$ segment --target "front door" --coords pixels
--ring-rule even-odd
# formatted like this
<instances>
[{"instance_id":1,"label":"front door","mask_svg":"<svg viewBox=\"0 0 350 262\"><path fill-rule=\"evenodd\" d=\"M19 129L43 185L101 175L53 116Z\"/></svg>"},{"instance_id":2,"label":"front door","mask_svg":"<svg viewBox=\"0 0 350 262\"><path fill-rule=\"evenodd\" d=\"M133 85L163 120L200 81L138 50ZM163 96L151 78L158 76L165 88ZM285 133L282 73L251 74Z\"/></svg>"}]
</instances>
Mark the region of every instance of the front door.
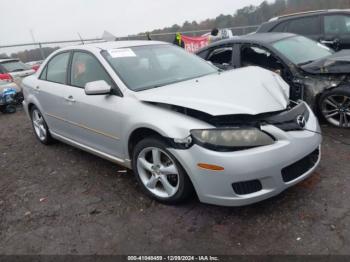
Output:
<instances>
[{"instance_id":1,"label":"front door","mask_svg":"<svg viewBox=\"0 0 350 262\"><path fill-rule=\"evenodd\" d=\"M67 89L65 102L66 112L65 118L69 124L69 138L77 142L102 152L119 158L122 156L121 135L121 128L120 123L121 117L118 112L118 107L122 106L123 102L123 98L114 94L104 95L86 95L84 89L86 83L101 80L106 81L111 87L115 86L111 78L100 63L95 56L89 53L81 51L74 51L70 73L69 86Z\"/></svg>"},{"instance_id":2,"label":"front door","mask_svg":"<svg viewBox=\"0 0 350 262\"><path fill-rule=\"evenodd\" d=\"M278 57L268 49L266 49L263 47L252 44L242 44L240 47L240 67L253 66L258 66L266 69L276 73L282 77L290 86L290 96L289 98L293 100L297 100L302 98L303 91L303 87L294 81L294 78L290 70L286 64Z\"/></svg>"}]
</instances>

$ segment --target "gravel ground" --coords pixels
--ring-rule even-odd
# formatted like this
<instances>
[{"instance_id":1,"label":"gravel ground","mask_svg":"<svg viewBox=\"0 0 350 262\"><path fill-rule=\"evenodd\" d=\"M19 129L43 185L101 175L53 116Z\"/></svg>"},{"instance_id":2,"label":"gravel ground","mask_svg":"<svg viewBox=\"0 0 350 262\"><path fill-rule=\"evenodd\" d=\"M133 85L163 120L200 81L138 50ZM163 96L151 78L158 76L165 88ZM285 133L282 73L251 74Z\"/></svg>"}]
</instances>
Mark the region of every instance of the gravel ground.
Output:
<instances>
[{"instance_id":1,"label":"gravel ground","mask_svg":"<svg viewBox=\"0 0 350 262\"><path fill-rule=\"evenodd\" d=\"M0 254L204 254L350 254L350 206L349 202L350 190L350 147L339 143L325 136L323 147L323 159L320 166L311 178L272 199L248 207L232 208L219 207L202 204L195 199L181 206L164 206L149 199L143 195L131 174L120 172L124 169L107 161L60 143L47 147L42 145L34 138L30 123L22 110L13 115L0 115ZM350 131L324 127L323 132L350 142Z\"/></svg>"}]
</instances>

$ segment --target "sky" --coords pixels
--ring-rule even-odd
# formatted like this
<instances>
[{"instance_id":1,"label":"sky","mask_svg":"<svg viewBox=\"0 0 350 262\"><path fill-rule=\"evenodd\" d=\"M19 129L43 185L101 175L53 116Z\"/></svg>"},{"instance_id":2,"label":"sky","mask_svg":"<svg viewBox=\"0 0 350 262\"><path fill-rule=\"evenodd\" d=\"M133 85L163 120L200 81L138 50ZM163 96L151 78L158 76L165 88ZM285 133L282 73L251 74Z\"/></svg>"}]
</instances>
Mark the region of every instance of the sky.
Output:
<instances>
[{"instance_id":1,"label":"sky","mask_svg":"<svg viewBox=\"0 0 350 262\"><path fill-rule=\"evenodd\" d=\"M50 41L78 39L78 31L83 38L92 38L101 37L104 30L107 30L117 36L122 36L165 27L170 26L176 23L181 24L187 20L191 21L195 20L199 22L208 18L213 18L221 14L232 14L238 9L251 4L256 5L260 4L264 0L122 0L11 0L0 0L1 13L0 20L0 45L32 42L30 31L31 29L36 41Z\"/></svg>"}]
</instances>

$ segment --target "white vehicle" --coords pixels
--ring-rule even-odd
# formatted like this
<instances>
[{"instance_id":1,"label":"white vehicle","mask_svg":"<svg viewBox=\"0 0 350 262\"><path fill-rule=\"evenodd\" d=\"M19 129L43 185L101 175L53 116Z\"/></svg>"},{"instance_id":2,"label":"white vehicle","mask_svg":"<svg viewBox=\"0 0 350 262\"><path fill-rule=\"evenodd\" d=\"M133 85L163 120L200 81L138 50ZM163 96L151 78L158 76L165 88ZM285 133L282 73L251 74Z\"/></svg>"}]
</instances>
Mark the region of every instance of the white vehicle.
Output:
<instances>
[{"instance_id":1,"label":"white vehicle","mask_svg":"<svg viewBox=\"0 0 350 262\"><path fill-rule=\"evenodd\" d=\"M0 74L7 74L11 76L15 82L19 82L15 80L20 80L24 77L28 76L35 73L35 69L34 71L29 65L27 65L18 59L0 59Z\"/></svg>"},{"instance_id":2,"label":"white vehicle","mask_svg":"<svg viewBox=\"0 0 350 262\"><path fill-rule=\"evenodd\" d=\"M223 72L199 58L167 43L151 41L119 41L76 46L60 49L47 58L36 74L24 79L24 107L32 122L35 134L41 143L47 144L56 139L115 162L133 170L137 179L145 193L163 203L173 204L186 200L194 191L202 202L213 204L231 206L247 205L274 196L311 175L319 163L321 138L319 125L313 113L304 102L294 103L288 100L289 86L275 73L256 67L252 67Z\"/></svg>"}]
</instances>

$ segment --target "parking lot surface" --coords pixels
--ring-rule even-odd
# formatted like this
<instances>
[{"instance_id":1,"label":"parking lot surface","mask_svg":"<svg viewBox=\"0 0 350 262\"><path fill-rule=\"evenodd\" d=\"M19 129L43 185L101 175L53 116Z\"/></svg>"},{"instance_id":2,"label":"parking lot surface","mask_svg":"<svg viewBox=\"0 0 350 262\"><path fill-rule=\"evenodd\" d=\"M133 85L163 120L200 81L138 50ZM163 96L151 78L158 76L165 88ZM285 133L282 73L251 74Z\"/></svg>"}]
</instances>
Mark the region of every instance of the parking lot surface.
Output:
<instances>
[{"instance_id":1,"label":"parking lot surface","mask_svg":"<svg viewBox=\"0 0 350 262\"><path fill-rule=\"evenodd\" d=\"M235 208L219 207L201 204L195 198L182 206L165 206L149 199L142 193L131 172L125 173L124 168L59 142L49 147L41 145L34 136L30 124L23 111L10 115L0 115L0 254L192 254L350 254L350 146L342 144L329 137L324 137L322 163L311 178L272 199L251 206ZM323 132L350 143L350 134L348 130L323 127Z\"/></svg>"}]
</instances>

